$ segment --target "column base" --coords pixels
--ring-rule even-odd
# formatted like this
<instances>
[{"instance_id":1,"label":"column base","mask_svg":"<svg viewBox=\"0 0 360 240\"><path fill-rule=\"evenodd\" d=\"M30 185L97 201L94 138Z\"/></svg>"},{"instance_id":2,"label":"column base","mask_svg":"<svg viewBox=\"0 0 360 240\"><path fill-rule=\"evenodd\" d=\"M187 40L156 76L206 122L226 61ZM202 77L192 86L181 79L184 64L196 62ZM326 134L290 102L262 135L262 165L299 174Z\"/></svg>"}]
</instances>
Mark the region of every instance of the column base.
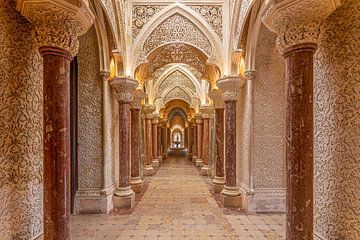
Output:
<instances>
[{"instance_id":1,"label":"column base","mask_svg":"<svg viewBox=\"0 0 360 240\"><path fill-rule=\"evenodd\" d=\"M152 165L146 165L144 169L144 176L150 176L154 175L155 171Z\"/></svg>"},{"instance_id":2,"label":"column base","mask_svg":"<svg viewBox=\"0 0 360 240\"><path fill-rule=\"evenodd\" d=\"M193 155L192 160L193 163L195 163L197 159L197 156L195 155Z\"/></svg>"},{"instance_id":3,"label":"column base","mask_svg":"<svg viewBox=\"0 0 360 240\"><path fill-rule=\"evenodd\" d=\"M221 193L221 192L223 189L225 184L225 180L224 177L218 177L216 175L212 182L213 184L213 191L216 193Z\"/></svg>"},{"instance_id":4,"label":"column base","mask_svg":"<svg viewBox=\"0 0 360 240\"><path fill-rule=\"evenodd\" d=\"M132 177L130 181L131 189L136 193L141 193L142 191L143 182L140 177Z\"/></svg>"},{"instance_id":5,"label":"column base","mask_svg":"<svg viewBox=\"0 0 360 240\"><path fill-rule=\"evenodd\" d=\"M153 159L152 161L152 165L154 168L158 168L160 165L159 160L157 159Z\"/></svg>"},{"instance_id":6,"label":"column base","mask_svg":"<svg viewBox=\"0 0 360 240\"><path fill-rule=\"evenodd\" d=\"M75 197L75 213L78 214L93 214L110 213L110 212L113 208L113 198L112 198L115 188L113 188L106 192L103 192L99 189L90 189L78 190Z\"/></svg>"},{"instance_id":7,"label":"column base","mask_svg":"<svg viewBox=\"0 0 360 240\"><path fill-rule=\"evenodd\" d=\"M195 163L195 166L198 167L202 167L203 165L203 160L201 159L197 159Z\"/></svg>"},{"instance_id":8,"label":"column base","mask_svg":"<svg viewBox=\"0 0 360 240\"><path fill-rule=\"evenodd\" d=\"M158 157L159 164L160 163L162 163L163 162L163 158L160 154Z\"/></svg>"},{"instance_id":9,"label":"column base","mask_svg":"<svg viewBox=\"0 0 360 240\"><path fill-rule=\"evenodd\" d=\"M223 190L221 192L221 202L223 203L224 207L234 207L241 208L242 202L240 191L238 187L230 187L225 185Z\"/></svg>"},{"instance_id":10,"label":"column base","mask_svg":"<svg viewBox=\"0 0 360 240\"><path fill-rule=\"evenodd\" d=\"M201 175L205 176L209 176L211 172L211 169L209 165L203 165L200 172L201 172Z\"/></svg>"},{"instance_id":11,"label":"column base","mask_svg":"<svg viewBox=\"0 0 360 240\"><path fill-rule=\"evenodd\" d=\"M135 194L131 188L130 186L122 188L119 187L117 188L114 194L113 200L114 208L131 208L134 206L135 202Z\"/></svg>"}]
</instances>

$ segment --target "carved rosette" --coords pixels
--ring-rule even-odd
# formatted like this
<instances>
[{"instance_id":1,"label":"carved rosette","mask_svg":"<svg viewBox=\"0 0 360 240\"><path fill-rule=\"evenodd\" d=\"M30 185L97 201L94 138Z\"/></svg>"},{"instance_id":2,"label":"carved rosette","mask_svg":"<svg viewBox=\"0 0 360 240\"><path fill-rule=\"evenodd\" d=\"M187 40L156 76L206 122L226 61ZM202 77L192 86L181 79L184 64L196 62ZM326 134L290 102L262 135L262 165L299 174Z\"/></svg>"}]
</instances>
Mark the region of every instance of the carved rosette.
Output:
<instances>
[{"instance_id":1,"label":"carved rosette","mask_svg":"<svg viewBox=\"0 0 360 240\"><path fill-rule=\"evenodd\" d=\"M247 70L249 71L245 71L245 77L247 81L251 81L255 80L256 75L256 71L252 70Z\"/></svg>"},{"instance_id":2,"label":"carved rosette","mask_svg":"<svg viewBox=\"0 0 360 240\"><path fill-rule=\"evenodd\" d=\"M110 76L110 72L104 71L100 71L99 74L100 79L104 82L104 81L108 81Z\"/></svg>"},{"instance_id":3,"label":"carved rosette","mask_svg":"<svg viewBox=\"0 0 360 240\"><path fill-rule=\"evenodd\" d=\"M320 25L323 20L328 16L340 5L340 1L309 0L285 0L272 5L269 9L264 18L264 23L267 27L278 35L277 42L277 46L281 53L284 54L289 50L298 45L311 45L316 48L317 41L321 32Z\"/></svg>"},{"instance_id":4,"label":"carved rosette","mask_svg":"<svg viewBox=\"0 0 360 240\"><path fill-rule=\"evenodd\" d=\"M80 0L67 1L61 0L48 0L44 1L30 0L18 0L17 2L16 9L32 23L34 24L36 30L34 34L40 48L41 47L56 47L65 50L73 55L73 56L77 54L79 46L78 37L85 33L89 29L93 22L94 17L90 10L87 2Z\"/></svg>"},{"instance_id":5,"label":"carved rosette","mask_svg":"<svg viewBox=\"0 0 360 240\"><path fill-rule=\"evenodd\" d=\"M224 102L222 98L222 93L220 89L216 89L212 90L209 94L209 97L213 100L213 104L215 109L224 109Z\"/></svg>"},{"instance_id":6,"label":"carved rosette","mask_svg":"<svg viewBox=\"0 0 360 240\"><path fill-rule=\"evenodd\" d=\"M133 91L132 96L133 94L133 99L131 103L131 108L134 109L141 109L142 107L142 100L148 95L142 91L144 90L139 89L135 89L137 90Z\"/></svg>"},{"instance_id":7,"label":"carved rosette","mask_svg":"<svg viewBox=\"0 0 360 240\"><path fill-rule=\"evenodd\" d=\"M225 103L229 101L236 101L238 100L240 88L245 85L245 79L241 76L229 76L220 79L216 82L218 86L222 91L222 97Z\"/></svg>"},{"instance_id":8,"label":"carved rosette","mask_svg":"<svg viewBox=\"0 0 360 240\"><path fill-rule=\"evenodd\" d=\"M128 78L116 78L110 81L111 88L112 87L114 90L116 99L117 99L119 103L126 103L130 104L133 99L133 97L132 92L137 88L138 84L138 82L136 80Z\"/></svg>"}]
</instances>

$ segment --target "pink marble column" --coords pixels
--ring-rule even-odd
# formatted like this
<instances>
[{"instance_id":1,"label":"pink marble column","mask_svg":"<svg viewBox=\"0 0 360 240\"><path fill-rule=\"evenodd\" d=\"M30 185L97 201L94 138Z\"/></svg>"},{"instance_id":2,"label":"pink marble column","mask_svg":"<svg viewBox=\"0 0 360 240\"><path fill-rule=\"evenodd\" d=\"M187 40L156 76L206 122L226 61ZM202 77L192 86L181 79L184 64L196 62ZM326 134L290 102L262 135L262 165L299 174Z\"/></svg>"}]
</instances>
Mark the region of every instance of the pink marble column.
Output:
<instances>
[{"instance_id":1,"label":"pink marble column","mask_svg":"<svg viewBox=\"0 0 360 240\"><path fill-rule=\"evenodd\" d=\"M152 125L152 156L153 156L152 160L152 164L155 168L159 167L158 152L158 131L159 117L156 113L154 116L153 114Z\"/></svg>"},{"instance_id":2,"label":"pink marble column","mask_svg":"<svg viewBox=\"0 0 360 240\"><path fill-rule=\"evenodd\" d=\"M116 98L118 102L119 108L119 174L119 184L115 191L113 201L114 207L116 208L133 207L135 202L135 194L131 188L130 183L129 175L130 159L130 138L129 140L130 132L130 104L133 97L131 92L135 90L138 85L138 81L128 78L115 78L110 82L111 86L114 90Z\"/></svg>"},{"instance_id":3,"label":"pink marble column","mask_svg":"<svg viewBox=\"0 0 360 240\"><path fill-rule=\"evenodd\" d=\"M203 162L202 157L202 141L203 121L201 117L201 114L196 114L196 118L197 132L197 158L195 163L197 167L202 167Z\"/></svg>"},{"instance_id":4,"label":"pink marble column","mask_svg":"<svg viewBox=\"0 0 360 240\"><path fill-rule=\"evenodd\" d=\"M144 175L146 176L150 176L154 174L154 169L152 163L153 156L152 151L153 153L152 144L152 119L153 115L152 114L155 109L153 106L145 106L144 110L145 116L145 121L146 149L146 161L144 171Z\"/></svg>"},{"instance_id":5,"label":"pink marble column","mask_svg":"<svg viewBox=\"0 0 360 240\"><path fill-rule=\"evenodd\" d=\"M145 93L141 90L137 90L133 92L133 100L131 104L131 110L130 108L131 114L131 176L130 183L132 190L136 193L141 193L143 184L142 180L140 176L140 135L141 127L140 123L141 119L140 112L142 106L141 103L145 96Z\"/></svg>"},{"instance_id":6,"label":"pink marble column","mask_svg":"<svg viewBox=\"0 0 360 240\"><path fill-rule=\"evenodd\" d=\"M210 135L210 120L213 109L209 107L207 107L201 109L203 121L203 145L202 150L203 152L202 157L203 161L203 165L201 169L201 173L202 175L207 176L211 173L211 169L209 165L209 157L210 145L209 141Z\"/></svg>"},{"instance_id":7,"label":"pink marble column","mask_svg":"<svg viewBox=\"0 0 360 240\"><path fill-rule=\"evenodd\" d=\"M192 162L195 163L197 159L197 125L195 120L193 130L193 151Z\"/></svg>"},{"instance_id":8,"label":"pink marble column","mask_svg":"<svg viewBox=\"0 0 360 240\"><path fill-rule=\"evenodd\" d=\"M163 135L162 130L162 122L160 121L157 128L158 134L158 145L157 158L160 164L161 163L163 159L162 155L163 143L162 139L163 141L162 133Z\"/></svg>"},{"instance_id":9,"label":"pink marble column","mask_svg":"<svg viewBox=\"0 0 360 240\"><path fill-rule=\"evenodd\" d=\"M224 188L221 193L222 201L225 207L241 207L241 200L240 191L237 185L236 170L236 105L238 97L238 93L240 89L240 87L244 85L245 80L239 77L225 77L217 81L217 85L219 86L222 91L222 96L225 103L225 168L225 184Z\"/></svg>"},{"instance_id":10,"label":"pink marble column","mask_svg":"<svg viewBox=\"0 0 360 240\"><path fill-rule=\"evenodd\" d=\"M63 49L52 47L41 47L40 52L43 57L44 75L43 74L44 112L43 118L44 124L44 184L44 239L49 239L53 240L58 239L63 240L70 239L70 176L70 81L69 76L71 54Z\"/></svg>"},{"instance_id":11,"label":"pink marble column","mask_svg":"<svg viewBox=\"0 0 360 240\"><path fill-rule=\"evenodd\" d=\"M224 103L222 99L221 92L220 90L214 90L208 94L212 99L214 104L215 112L215 117L216 139L216 172L215 176L213 180L213 189L215 193L219 193L223 190L225 182L224 173Z\"/></svg>"}]
</instances>

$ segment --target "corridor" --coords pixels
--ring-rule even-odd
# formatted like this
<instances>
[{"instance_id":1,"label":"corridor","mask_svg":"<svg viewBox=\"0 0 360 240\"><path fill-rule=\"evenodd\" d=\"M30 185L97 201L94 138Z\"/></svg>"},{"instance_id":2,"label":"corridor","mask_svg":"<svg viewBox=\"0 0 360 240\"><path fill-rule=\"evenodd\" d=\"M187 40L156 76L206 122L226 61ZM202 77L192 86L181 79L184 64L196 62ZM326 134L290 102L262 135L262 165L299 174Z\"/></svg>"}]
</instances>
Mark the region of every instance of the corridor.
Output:
<instances>
[{"instance_id":1,"label":"corridor","mask_svg":"<svg viewBox=\"0 0 360 240\"><path fill-rule=\"evenodd\" d=\"M173 155L162 164L157 173L146 180L147 185L144 195L140 197L132 210L121 210L108 215L79 215L73 217L71 229L72 239L78 240L103 239L111 240L136 239L239 239L246 240L251 239L262 240L260 239L277 240L284 239L285 229L285 216L281 214L269 214L247 215L235 209L225 209L219 206L215 195L211 193L208 177L201 177L195 166L184 157Z\"/></svg>"}]
</instances>

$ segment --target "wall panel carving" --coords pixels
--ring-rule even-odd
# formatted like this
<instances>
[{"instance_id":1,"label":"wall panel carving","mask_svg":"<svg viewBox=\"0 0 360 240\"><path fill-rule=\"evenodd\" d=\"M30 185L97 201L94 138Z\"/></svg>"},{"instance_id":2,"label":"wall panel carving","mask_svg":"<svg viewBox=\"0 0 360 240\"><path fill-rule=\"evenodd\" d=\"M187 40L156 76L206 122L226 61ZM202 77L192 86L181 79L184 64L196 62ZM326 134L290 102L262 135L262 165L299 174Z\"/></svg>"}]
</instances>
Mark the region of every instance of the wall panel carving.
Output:
<instances>
[{"instance_id":1,"label":"wall panel carving","mask_svg":"<svg viewBox=\"0 0 360 240\"><path fill-rule=\"evenodd\" d=\"M315 125L314 127L315 135L314 158L315 168L314 185L315 207L314 211L315 215L315 233L319 238L329 240L343 239L350 240L360 239L360 208L359 204L360 194L359 182L360 178L360 88L360 69L359 65L360 59L360 3L356 0L349 0L329 17L323 24L324 34L319 44L319 48L315 57L314 106Z\"/></svg>"},{"instance_id":2,"label":"wall panel carving","mask_svg":"<svg viewBox=\"0 0 360 240\"><path fill-rule=\"evenodd\" d=\"M179 87L176 87L171 90L171 92L170 90L164 98L164 102L165 104L170 101L174 99L180 99L186 101L187 103L191 103L191 98L183 89Z\"/></svg>"},{"instance_id":3,"label":"wall panel carving","mask_svg":"<svg viewBox=\"0 0 360 240\"><path fill-rule=\"evenodd\" d=\"M32 37L32 27L14 8L15 1L0 1L0 117L0 167L0 239L4 240L23 239L34 239L42 233L43 214L42 209L43 179L42 172L43 168L42 129L42 58L37 52L35 43Z\"/></svg>"},{"instance_id":4,"label":"wall panel carving","mask_svg":"<svg viewBox=\"0 0 360 240\"><path fill-rule=\"evenodd\" d=\"M223 12L222 9L222 5L191 5L190 7L195 11L199 13L213 29L219 37L221 40L223 35L222 32L222 16Z\"/></svg>"},{"instance_id":5,"label":"wall panel carving","mask_svg":"<svg viewBox=\"0 0 360 240\"><path fill-rule=\"evenodd\" d=\"M163 81L159 86L157 91L158 91L159 96L160 95L166 90L174 86L181 86L186 88L190 90L194 93L196 93L196 88L193 82L184 74L178 70L176 70L167 77Z\"/></svg>"},{"instance_id":6,"label":"wall panel carving","mask_svg":"<svg viewBox=\"0 0 360 240\"><path fill-rule=\"evenodd\" d=\"M163 44L173 42L184 42L189 43L197 47L205 52L210 57L212 53L212 49L211 44L205 35L201 31L198 27L189 20L183 16L179 14L174 14L159 25L155 29L148 38L145 42L143 48L145 55L149 54L153 50L157 48Z\"/></svg>"},{"instance_id":7,"label":"wall panel carving","mask_svg":"<svg viewBox=\"0 0 360 240\"><path fill-rule=\"evenodd\" d=\"M79 161L79 189L86 188L100 188L102 183L102 163L103 159L102 152L102 81L98 75L99 71L99 55L95 28L91 27L87 33L80 37L80 47L78 57L79 72L78 99L79 117L78 122L79 140L78 138L79 145L78 149Z\"/></svg>"},{"instance_id":8,"label":"wall panel carving","mask_svg":"<svg viewBox=\"0 0 360 240\"><path fill-rule=\"evenodd\" d=\"M157 13L162 10L165 6L166 5L134 5L132 8L132 33L133 39L135 39L145 24Z\"/></svg>"}]
</instances>

